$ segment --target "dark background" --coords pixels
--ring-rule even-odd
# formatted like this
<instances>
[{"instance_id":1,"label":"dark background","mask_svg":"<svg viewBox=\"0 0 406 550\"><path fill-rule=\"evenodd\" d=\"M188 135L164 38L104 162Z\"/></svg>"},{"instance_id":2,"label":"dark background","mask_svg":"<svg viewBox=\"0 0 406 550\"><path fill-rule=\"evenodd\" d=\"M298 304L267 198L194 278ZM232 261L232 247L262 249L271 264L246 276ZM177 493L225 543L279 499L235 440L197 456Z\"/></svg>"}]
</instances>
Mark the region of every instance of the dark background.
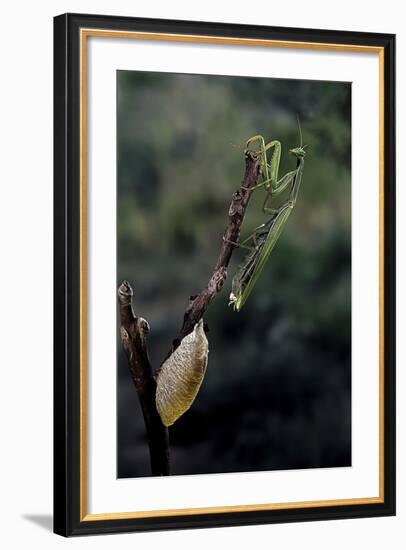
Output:
<instances>
[{"instance_id":1,"label":"dark background","mask_svg":"<svg viewBox=\"0 0 406 550\"><path fill-rule=\"evenodd\" d=\"M347 83L117 71L118 125L117 283L126 278L134 288L136 314L145 317L151 325L149 340L150 357L156 369L161 363L179 329L190 295L198 293L206 284L217 257L231 196L242 180L244 165L241 143L253 134L263 134L266 140L279 139L283 145L280 176L296 164L286 151L300 143L296 117L300 117L304 142L309 144L298 202L248 302L238 314L227 305L232 277L245 253L234 252L226 285L204 315L209 327L209 365L203 385L191 409L170 428L172 474L184 474L346 466L351 464L351 134L351 87ZM119 338L117 338L118 406L117 477L150 476L148 451L142 415ZM264 191L259 188L251 202L242 233L243 238L266 219L260 209Z\"/></svg>"}]
</instances>

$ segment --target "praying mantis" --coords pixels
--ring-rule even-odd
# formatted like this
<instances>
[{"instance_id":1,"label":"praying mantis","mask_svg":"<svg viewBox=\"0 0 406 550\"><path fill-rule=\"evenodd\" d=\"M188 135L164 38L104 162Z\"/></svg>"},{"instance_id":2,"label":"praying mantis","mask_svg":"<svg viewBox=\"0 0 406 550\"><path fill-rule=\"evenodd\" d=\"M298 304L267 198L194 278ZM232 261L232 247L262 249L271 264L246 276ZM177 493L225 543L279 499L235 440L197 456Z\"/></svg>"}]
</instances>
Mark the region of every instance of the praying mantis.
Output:
<instances>
[{"instance_id":1,"label":"praying mantis","mask_svg":"<svg viewBox=\"0 0 406 550\"><path fill-rule=\"evenodd\" d=\"M303 172L306 146L302 146L302 135L299 123L300 141L301 146L288 150L297 160L295 169L287 173L278 180L280 159L282 147L280 141L274 140L266 144L264 138L259 135L253 136L247 140L246 147L253 142L258 141L260 145L261 167L264 180L253 188L265 187L266 193L262 208L263 212L270 214L270 218L254 230L253 234L238 245L250 250L232 281L232 290L229 297L229 305L233 305L235 310L240 311L251 293L283 229L296 202ZM271 198L283 192L290 185L290 191L287 200L276 209L267 206ZM273 149L271 160L268 165L266 153L269 149ZM251 247L244 244L252 240L255 246Z\"/></svg>"}]
</instances>

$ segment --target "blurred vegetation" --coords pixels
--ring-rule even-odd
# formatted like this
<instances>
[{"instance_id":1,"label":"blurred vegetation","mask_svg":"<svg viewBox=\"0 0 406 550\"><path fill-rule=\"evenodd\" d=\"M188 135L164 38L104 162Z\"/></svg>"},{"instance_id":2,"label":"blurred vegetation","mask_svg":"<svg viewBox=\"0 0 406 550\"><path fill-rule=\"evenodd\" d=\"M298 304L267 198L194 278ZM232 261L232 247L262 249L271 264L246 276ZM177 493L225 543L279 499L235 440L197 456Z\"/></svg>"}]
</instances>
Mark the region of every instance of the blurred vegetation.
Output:
<instances>
[{"instance_id":1,"label":"blurred vegetation","mask_svg":"<svg viewBox=\"0 0 406 550\"><path fill-rule=\"evenodd\" d=\"M245 168L241 143L253 134L263 134L266 140L279 139L283 146L280 175L296 165L287 150L300 144L296 115L300 118L304 142L309 144L298 202L247 304L238 314L227 306L231 280L244 253L236 250L231 263L226 287L210 306L204 320L209 324L210 355L207 375L193 407L170 429L172 474L183 474L339 466L351 464L351 178L351 87L347 83L117 71L118 235L117 282L127 279L134 287L136 312L150 321L149 349L153 365L160 365L179 329L190 296L199 292L205 285L216 260L233 191L239 186ZM118 338L118 477L149 476L149 461L142 415ZM260 189L254 194L242 232L243 238L266 219L261 210L264 190Z\"/></svg>"}]
</instances>

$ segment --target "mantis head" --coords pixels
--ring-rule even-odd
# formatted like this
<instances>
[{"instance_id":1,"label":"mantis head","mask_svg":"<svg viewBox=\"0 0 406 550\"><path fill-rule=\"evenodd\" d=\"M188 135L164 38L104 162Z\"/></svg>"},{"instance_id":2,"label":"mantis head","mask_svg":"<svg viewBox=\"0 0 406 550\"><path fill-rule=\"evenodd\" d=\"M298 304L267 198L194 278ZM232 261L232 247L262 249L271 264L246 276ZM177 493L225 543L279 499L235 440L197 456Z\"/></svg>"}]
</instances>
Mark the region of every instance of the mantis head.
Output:
<instances>
[{"instance_id":1,"label":"mantis head","mask_svg":"<svg viewBox=\"0 0 406 550\"><path fill-rule=\"evenodd\" d=\"M306 154L306 153L305 149L306 145L304 147L300 146L289 150L289 152L297 158L304 158Z\"/></svg>"}]
</instances>

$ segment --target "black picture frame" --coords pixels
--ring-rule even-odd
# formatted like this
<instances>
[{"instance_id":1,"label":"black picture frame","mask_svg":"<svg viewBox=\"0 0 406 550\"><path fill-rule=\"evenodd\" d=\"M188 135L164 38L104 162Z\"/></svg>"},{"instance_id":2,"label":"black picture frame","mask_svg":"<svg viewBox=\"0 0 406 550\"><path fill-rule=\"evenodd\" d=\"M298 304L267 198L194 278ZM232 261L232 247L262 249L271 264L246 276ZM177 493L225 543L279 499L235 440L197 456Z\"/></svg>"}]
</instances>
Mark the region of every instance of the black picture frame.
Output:
<instances>
[{"instance_id":1,"label":"black picture frame","mask_svg":"<svg viewBox=\"0 0 406 550\"><path fill-rule=\"evenodd\" d=\"M395 515L395 35L385 34L256 26L230 24L74 14L64 14L54 18L54 532L64 536L171 529L247 525L286 522L386 516ZM80 32L82 28L156 33L273 40L301 43L366 46L381 49L384 63L383 85L384 99L383 143L384 213L383 234L384 279L383 298L383 434L383 496L381 502L265 510L237 511L119 519L113 518L89 519L81 513L81 382L80 365L81 359L80 336L80 161Z\"/></svg>"}]
</instances>

